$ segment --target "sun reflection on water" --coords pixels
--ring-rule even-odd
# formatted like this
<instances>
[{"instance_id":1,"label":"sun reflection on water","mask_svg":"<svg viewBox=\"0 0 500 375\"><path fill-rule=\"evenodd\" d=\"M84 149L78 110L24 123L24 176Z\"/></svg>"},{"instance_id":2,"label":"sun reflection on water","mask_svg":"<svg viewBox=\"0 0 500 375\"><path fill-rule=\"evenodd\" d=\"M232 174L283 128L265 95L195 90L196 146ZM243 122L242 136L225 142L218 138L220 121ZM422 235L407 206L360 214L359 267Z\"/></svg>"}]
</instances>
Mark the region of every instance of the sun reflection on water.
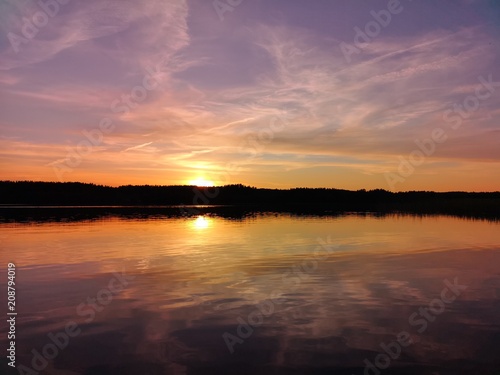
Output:
<instances>
[{"instance_id":1,"label":"sun reflection on water","mask_svg":"<svg viewBox=\"0 0 500 375\"><path fill-rule=\"evenodd\" d=\"M207 229L208 228L212 225L212 221L213 221L211 218L203 216L198 216L192 223L193 228L199 230Z\"/></svg>"}]
</instances>

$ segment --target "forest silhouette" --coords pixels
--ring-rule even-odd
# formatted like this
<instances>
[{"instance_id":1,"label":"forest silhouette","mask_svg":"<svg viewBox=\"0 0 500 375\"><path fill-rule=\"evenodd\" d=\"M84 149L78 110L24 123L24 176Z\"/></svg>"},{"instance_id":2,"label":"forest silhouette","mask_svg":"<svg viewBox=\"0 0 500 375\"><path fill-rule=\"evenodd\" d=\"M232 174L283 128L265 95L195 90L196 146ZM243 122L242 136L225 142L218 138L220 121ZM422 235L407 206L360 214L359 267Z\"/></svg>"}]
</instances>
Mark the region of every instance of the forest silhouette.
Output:
<instances>
[{"instance_id":1,"label":"forest silhouette","mask_svg":"<svg viewBox=\"0 0 500 375\"><path fill-rule=\"evenodd\" d=\"M0 181L0 215L5 219L12 215L12 206L32 209L23 213L36 214L36 206L82 206L90 208L119 206L133 208L152 208L160 206L181 206L173 210L165 210L176 215L180 212L187 215L224 211L230 215L241 216L253 212L288 212L296 214L321 215L348 212L369 212L383 214L393 213L422 214L439 214L500 219L500 192L442 192L422 191L392 192L380 189L354 191L330 188L306 188L276 189L258 188L239 184L216 187L140 185L129 185L114 187L86 183L68 182ZM212 206L227 206L224 210Z\"/></svg>"}]
</instances>

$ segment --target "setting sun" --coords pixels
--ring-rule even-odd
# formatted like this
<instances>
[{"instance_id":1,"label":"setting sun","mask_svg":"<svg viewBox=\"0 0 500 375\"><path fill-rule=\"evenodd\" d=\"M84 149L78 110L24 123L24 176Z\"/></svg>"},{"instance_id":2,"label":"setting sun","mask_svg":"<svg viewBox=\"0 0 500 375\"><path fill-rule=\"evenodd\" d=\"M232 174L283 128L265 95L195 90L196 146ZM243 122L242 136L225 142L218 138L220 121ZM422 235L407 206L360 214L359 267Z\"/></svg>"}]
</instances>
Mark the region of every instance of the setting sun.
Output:
<instances>
[{"instance_id":1,"label":"setting sun","mask_svg":"<svg viewBox=\"0 0 500 375\"><path fill-rule=\"evenodd\" d=\"M201 177L199 177L195 179L189 181L189 185L199 186L202 187L210 187L214 186L214 182L209 180L207 180Z\"/></svg>"}]
</instances>

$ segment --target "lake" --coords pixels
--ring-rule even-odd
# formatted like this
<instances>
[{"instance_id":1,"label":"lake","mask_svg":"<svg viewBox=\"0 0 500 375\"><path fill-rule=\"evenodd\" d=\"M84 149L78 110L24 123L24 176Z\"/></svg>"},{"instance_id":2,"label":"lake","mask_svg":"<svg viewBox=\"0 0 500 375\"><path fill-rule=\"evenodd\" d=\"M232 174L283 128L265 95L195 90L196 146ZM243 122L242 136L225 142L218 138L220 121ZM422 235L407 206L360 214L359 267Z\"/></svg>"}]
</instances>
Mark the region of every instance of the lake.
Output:
<instances>
[{"instance_id":1,"label":"lake","mask_svg":"<svg viewBox=\"0 0 500 375\"><path fill-rule=\"evenodd\" d=\"M27 374L144 374L433 374L500 374L500 223L492 221L439 216L347 214L316 217L273 213L223 217L212 213L186 216L165 215L121 216L112 215L66 222L48 219L26 222L0 223L2 285L6 284L8 262L16 265L16 364ZM0 336L2 347L7 346L7 326L2 322ZM2 287L2 302L7 292Z\"/></svg>"}]
</instances>

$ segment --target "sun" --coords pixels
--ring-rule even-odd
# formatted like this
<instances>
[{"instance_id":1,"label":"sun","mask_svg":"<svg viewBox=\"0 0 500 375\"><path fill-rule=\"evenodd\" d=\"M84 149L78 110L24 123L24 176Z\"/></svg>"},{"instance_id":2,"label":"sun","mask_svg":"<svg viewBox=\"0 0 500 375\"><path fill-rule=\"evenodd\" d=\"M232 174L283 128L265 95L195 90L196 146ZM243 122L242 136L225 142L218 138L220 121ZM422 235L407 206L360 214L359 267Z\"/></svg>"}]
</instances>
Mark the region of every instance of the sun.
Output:
<instances>
[{"instance_id":1,"label":"sun","mask_svg":"<svg viewBox=\"0 0 500 375\"><path fill-rule=\"evenodd\" d=\"M198 178L189 181L189 185L197 186L202 187L210 187L214 186L214 182L209 180L207 180L202 177L198 177Z\"/></svg>"}]
</instances>

